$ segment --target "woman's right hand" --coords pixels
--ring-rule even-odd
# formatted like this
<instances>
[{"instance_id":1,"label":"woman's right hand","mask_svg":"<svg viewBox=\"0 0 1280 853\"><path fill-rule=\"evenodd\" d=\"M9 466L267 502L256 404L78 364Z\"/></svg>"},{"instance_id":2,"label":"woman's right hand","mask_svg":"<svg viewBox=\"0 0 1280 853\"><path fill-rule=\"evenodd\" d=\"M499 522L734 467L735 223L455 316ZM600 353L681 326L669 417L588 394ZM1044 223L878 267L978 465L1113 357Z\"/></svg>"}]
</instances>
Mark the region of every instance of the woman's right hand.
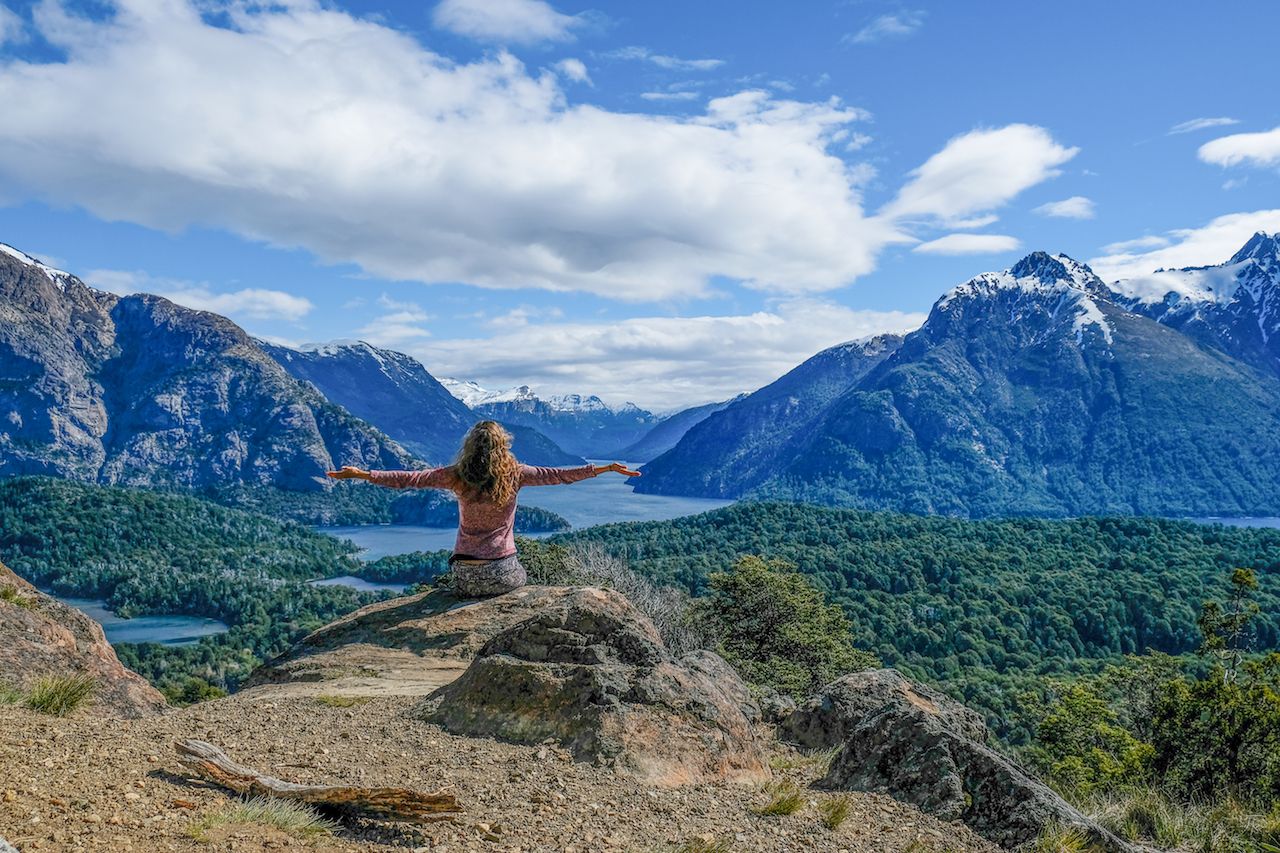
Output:
<instances>
[{"instance_id":1,"label":"woman's right hand","mask_svg":"<svg viewBox=\"0 0 1280 853\"><path fill-rule=\"evenodd\" d=\"M369 479L369 472L354 466L343 466L340 470L326 472L328 477L339 480L350 479Z\"/></svg>"}]
</instances>

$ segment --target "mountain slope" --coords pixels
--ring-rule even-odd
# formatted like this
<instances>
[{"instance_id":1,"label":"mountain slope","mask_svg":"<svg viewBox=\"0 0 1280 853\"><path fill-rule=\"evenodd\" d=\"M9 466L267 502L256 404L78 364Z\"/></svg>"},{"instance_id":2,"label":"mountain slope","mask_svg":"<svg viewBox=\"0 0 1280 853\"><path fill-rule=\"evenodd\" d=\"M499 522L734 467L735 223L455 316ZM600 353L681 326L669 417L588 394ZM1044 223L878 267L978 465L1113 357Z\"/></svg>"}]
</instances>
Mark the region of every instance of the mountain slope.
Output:
<instances>
[{"instance_id":1,"label":"mountain slope","mask_svg":"<svg viewBox=\"0 0 1280 853\"><path fill-rule=\"evenodd\" d=\"M422 364L408 355L375 347L363 342L339 343L295 349L260 342L261 347L293 376L314 385L325 397L379 428L415 454L435 465L452 461L466 432L479 418L470 408L446 389ZM515 425L507 427L513 434L513 446L518 456L529 464L560 466L580 464L585 460L564 451L534 429Z\"/></svg>"},{"instance_id":2,"label":"mountain slope","mask_svg":"<svg viewBox=\"0 0 1280 853\"><path fill-rule=\"evenodd\" d=\"M630 445L617 450L610 455L616 459L639 462L649 461L675 446L688 430L747 395L743 394L729 401L710 403L681 410L661 420L638 441Z\"/></svg>"},{"instance_id":3,"label":"mountain slope","mask_svg":"<svg viewBox=\"0 0 1280 853\"><path fill-rule=\"evenodd\" d=\"M733 454L705 446L701 469L726 472L703 493L784 497L840 505L968 516L1127 513L1168 515L1280 513L1280 382L1235 359L1109 300L1110 292L1087 267L1065 257L1034 253L1006 272L981 275L952 290L935 305L924 327L906 337L901 347L804 426L787 424L789 441L774 454L745 471ZM696 474L669 481L654 478L647 487L696 489L704 486ZM686 452L686 441L650 466Z\"/></svg>"},{"instance_id":4,"label":"mountain slope","mask_svg":"<svg viewBox=\"0 0 1280 853\"><path fill-rule=\"evenodd\" d=\"M292 378L234 323L218 315L190 310L150 294L121 297L93 290L73 276L50 269L7 246L0 254L0 427L0 476L43 474L112 483L197 487L248 484L307 491L325 487L324 470L340 463L402 468L413 459L389 438L327 400L313 388Z\"/></svg>"},{"instance_id":5,"label":"mountain slope","mask_svg":"<svg viewBox=\"0 0 1280 853\"><path fill-rule=\"evenodd\" d=\"M497 392L487 390L473 383L444 377L441 384L481 416L497 420L508 426L523 426L538 430L568 452L591 458L610 456L617 448L627 446L639 440L662 419L632 403L627 403L616 409L603 402L599 397L574 394L540 398L528 385Z\"/></svg>"},{"instance_id":6,"label":"mountain slope","mask_svg":"<svg viewBox=\"0 0 1280 853\"><path fill-rule=\"evenodd\" d=\"M719 497L736 496L770 478L778 457L833 400L856 385L858 381L902 344L902 336L886 335L844 343L820 352L768 386L734 401L691 428L673 448L649 462L635 488L638 492Z\"/></svg>"},{"instance_id":7,"label":"mountain slope","mask_svg":"<svg viewBox=\"0 0 1280 853\"><path fill-rule=\"evenodd\" d=\"M1158 271L1150 275L1117 281L1109 285L1114 301L1132 311L1145 315L1256 367L1280 375L1280 236L1258 232L1231 259L1217 266Z\"/></svg>"}]
</instances>

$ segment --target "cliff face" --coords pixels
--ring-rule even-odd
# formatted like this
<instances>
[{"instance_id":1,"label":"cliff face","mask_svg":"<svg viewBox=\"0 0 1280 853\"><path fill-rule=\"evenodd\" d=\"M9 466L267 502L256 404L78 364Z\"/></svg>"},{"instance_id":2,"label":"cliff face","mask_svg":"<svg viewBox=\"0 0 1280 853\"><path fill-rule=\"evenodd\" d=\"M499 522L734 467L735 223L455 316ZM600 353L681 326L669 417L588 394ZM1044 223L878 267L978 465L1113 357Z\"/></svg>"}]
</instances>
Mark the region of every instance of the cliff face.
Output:
<instances>
[{"instance_id":1,"label":"cliff face","mask_svg":"<svg viewBox=\"0 0 1280 853\"><path fill-rule=\"evenodd\" d=\"M98 623L76 610L42 593L0 563L0 678L20 689L44 676L86 674L98 682L91 708L118 716L134 718L155 715L167 706L163 696L138 675L121 664Z\"/></svg>"},{"instance_id":2,"label":"cliff face","mask_svg":"<svg viewBox=\"0 0 1280 853\"><path fill-rule=\"evenodd\" d=\"M120 297L90 289L74 276L51 269L7 246L0 249L0 424L0 475L41 474L116 484L200 487L246 484L305 490L324 488L324 470L340 463L387 468L410 466L412 457L385 435L331 402L312 386L293 378L241 329L223 316L187 309L159 297L144 295Z\"/></svg>"}]
</instances>

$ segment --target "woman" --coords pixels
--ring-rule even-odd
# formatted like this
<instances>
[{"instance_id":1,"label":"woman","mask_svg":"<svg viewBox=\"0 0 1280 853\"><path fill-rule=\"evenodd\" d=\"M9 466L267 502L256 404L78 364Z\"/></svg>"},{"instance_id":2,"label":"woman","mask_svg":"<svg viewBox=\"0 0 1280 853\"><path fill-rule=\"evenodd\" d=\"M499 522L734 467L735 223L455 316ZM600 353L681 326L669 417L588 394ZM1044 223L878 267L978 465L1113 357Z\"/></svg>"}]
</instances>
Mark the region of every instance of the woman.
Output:
<instances>
[{"instance_id":1,"label":"woman","mask_svg":"<svg viewBox=\"0 0 1280 853\"><path fill-rule=\"evenodd\" d=\"M438 488L453 491L458 498L460 519L454 552L448 564L454 573L457 593L463 597L477 597L501 594L525 585L528 575L517 557L513 530L518 491L521 487L572 483L612 471L631 477L641 475L616 462L605 466L586 465L573 468L535 467L519 463L510 450L511 436L496 422L488 420L475 424L464 439L459 455L452 465L417 471L366 471L349 465L327 474L334 479L361 479L392 488Z\"/></svg>"}]
</instances>

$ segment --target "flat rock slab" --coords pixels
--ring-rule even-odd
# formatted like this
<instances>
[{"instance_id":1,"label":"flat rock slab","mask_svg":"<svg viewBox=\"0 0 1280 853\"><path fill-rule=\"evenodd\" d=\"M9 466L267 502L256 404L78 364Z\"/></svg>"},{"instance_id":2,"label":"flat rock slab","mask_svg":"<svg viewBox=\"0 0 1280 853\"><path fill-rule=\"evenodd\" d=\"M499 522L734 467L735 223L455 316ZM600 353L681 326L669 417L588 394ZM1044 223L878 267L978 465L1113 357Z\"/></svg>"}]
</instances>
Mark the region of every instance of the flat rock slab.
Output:
<instances>
[{"instance_id":1,"label":"flat rock slab","mask_svg":"<svg viewBox=\"0 0 1280 853\"><path fill-rule=\"evenodd\" d=\"M267 700L287 697L327 695L352 697L425 696L460 677L489 639L573 593L569 587L527 586L501 596L479 600L461 600L440 589L366 606L308 635L291 650L255 670L238 696L248 700Z\"/></svg>"}]
</instances>

